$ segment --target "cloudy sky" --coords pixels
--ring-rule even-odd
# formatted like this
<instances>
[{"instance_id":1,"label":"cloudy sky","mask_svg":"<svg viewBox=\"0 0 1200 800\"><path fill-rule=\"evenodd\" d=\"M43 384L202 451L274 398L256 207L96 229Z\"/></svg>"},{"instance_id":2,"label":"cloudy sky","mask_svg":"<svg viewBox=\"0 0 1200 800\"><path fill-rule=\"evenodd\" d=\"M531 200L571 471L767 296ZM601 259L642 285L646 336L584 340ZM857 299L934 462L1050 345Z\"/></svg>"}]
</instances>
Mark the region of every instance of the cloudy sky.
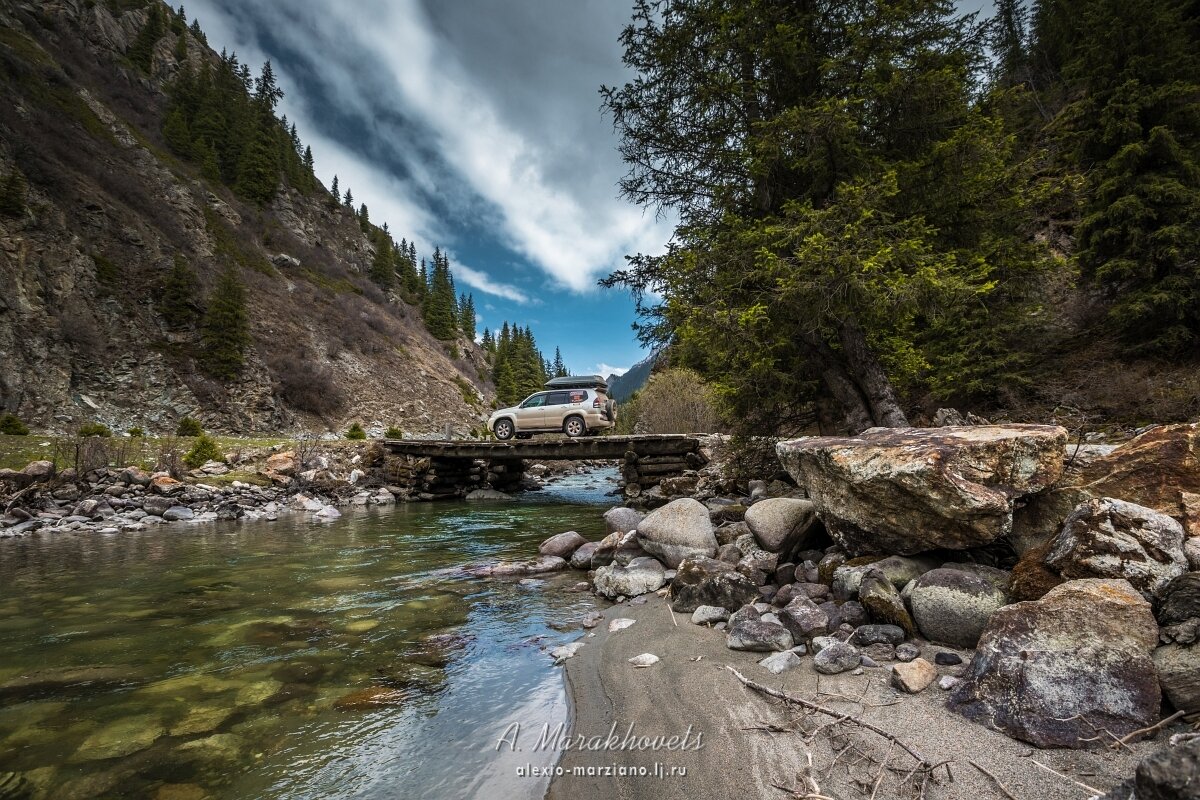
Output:
<instances>
[{"instance_id":1,"label":"cloudy sky","mask_svg":"<svg viewBox=\"0 0 1200 800\"><path fill-rule=\"evenodd\" d=\"M620 266L626 253L661 251L670 233L670 223L618 199L616 182L624 173L609 120L600 113L598 89L627 79L617 35L630 18L631 4L621 0L312 0L303 1L189 0L186 12L200 21L214 49L230 48L253 67L270 58L286 94L281 107L314 150L318 175L328 186L334 176L369 208L373 222L387 222L394 236L415 239L422 256L438 245L450 252L456 284L475 295L481 326L496 327L505 319L531 325L544 352L558 346L573 373L621 371L644 355L632 334L633 306L626 292L598 289L595 281Z\"/></svg>"}]
</instances>

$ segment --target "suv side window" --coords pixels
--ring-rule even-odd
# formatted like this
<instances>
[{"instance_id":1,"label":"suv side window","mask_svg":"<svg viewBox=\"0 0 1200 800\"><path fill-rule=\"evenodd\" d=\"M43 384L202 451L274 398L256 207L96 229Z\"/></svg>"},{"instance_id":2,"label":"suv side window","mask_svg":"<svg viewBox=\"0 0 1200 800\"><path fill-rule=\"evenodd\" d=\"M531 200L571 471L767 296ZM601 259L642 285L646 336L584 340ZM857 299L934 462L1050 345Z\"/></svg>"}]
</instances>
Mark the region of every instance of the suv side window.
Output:
<instances>
[{"instance_id":1,"label":"suv side window","mask_svg":"<svg viewBox=\"0 0 1200 800\"><path fill-rule=\"evenodd\" d=\"M547 394L545 393L533 395L520 405L521 408L531 408L546 406Z\"/></svg>"},{"instance_id":2,"label":"suv side window","mask_svg":"<svg viewBox=\"0 0 1200 800\"><path fill-rule=\"evenodd\" d=\"M569 392L569 403L579 403L584 402L587 398L587 392L583 390L573 390Z\"/></svg>"},{"instance_id":3,"label":"suv side window","mask_svg":"<svg viewBox=\"0 0 1200 800\"><path fill-rule=\"evenodd\" d=\"M570 402L569 397L571 393L566 391L554 391L547 394L546 406L563 405Z\"/></svg>"}]
</instances>

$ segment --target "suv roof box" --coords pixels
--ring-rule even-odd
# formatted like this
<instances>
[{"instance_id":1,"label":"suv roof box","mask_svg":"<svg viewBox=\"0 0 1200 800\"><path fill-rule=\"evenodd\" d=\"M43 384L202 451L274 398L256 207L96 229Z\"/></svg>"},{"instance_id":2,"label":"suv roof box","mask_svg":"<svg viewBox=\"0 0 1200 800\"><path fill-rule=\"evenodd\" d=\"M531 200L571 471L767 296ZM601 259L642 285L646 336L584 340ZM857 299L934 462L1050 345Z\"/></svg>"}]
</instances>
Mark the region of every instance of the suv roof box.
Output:
<instances>
[{"instance_id":1,"label":"suv roof box","mask_svg":"<svg viewBox=\"0 0 1200 800\"><path fill-rule=\"evenodd\" d=\"M577 388L582 389L597 388L607 392L609 386L602 376L596 375L589 376L572 376L555 378L548 381L544 384L544 389L566 389Z\"/></svg>"}]
</instances>

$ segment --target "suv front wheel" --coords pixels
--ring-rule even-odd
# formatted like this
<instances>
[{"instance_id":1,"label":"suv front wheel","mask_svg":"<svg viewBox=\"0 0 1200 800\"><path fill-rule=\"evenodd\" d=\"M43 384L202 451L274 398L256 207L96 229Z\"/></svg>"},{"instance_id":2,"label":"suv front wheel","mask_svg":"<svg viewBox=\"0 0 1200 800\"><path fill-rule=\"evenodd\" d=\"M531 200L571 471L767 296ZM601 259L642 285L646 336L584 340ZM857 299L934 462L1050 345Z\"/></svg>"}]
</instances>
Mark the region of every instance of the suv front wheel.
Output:
<instances>
[{"instance_id":1,"label":"suv front wheel","mask_svg":"<svg viewBox=\"0 0 1200 800\"><path fill-rule=\"evenodd\" d=\"M578 416L571 416L564 421L563 428L563 432L570 438L576 438L587 434L587 428L583 419Z\"/></svg>"},{"instance_id":2,"label":"suv front wheel","mask_svg":"<svg viewBox=\"0 0 1200 800\"><path fill-rule=\"evenodd\" d=\"M497 439L503 441L511 439L514 434L514 427L512 422L507 419L501 419L495 423L493 430Z\"/></svg>"}]
</instances>

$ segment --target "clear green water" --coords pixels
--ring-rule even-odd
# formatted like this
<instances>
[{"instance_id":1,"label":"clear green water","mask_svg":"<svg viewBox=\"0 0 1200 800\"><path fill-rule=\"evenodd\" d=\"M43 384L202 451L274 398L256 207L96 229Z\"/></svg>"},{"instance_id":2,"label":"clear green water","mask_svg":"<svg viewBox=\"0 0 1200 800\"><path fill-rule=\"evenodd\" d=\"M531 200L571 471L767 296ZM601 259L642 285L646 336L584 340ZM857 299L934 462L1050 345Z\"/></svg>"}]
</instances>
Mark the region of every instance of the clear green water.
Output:
<instances>
[{"instance_id":1,"label":"clear green water","mask_svg":"<svg viewBox=\"0 0 1200 800\"><path fill-rule=\"evenodd\" d=\"M579 636L575 623L593 604L588 594L566 591L581 575L572 572L539 581L469 579L455 569L468 562L531 557L540 539L569 528L598 539L606 484L597 472L512 504L424 504L353 513L321 526L296 516L260 523L165 528L113 536L67 534L0 541L0 795L15 785L37 798L381 798L541 797L545 784L514 774L531 754L498 754L494 745L507 723L520 720L523 729L566 719L567 707L560 673L543 650Z\"/></svg>"}]
</instances>

